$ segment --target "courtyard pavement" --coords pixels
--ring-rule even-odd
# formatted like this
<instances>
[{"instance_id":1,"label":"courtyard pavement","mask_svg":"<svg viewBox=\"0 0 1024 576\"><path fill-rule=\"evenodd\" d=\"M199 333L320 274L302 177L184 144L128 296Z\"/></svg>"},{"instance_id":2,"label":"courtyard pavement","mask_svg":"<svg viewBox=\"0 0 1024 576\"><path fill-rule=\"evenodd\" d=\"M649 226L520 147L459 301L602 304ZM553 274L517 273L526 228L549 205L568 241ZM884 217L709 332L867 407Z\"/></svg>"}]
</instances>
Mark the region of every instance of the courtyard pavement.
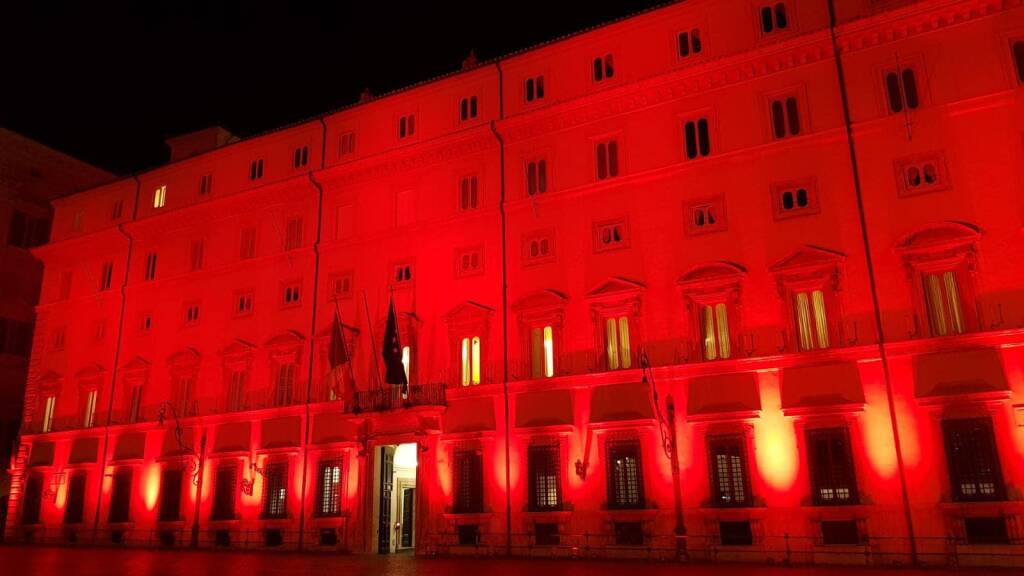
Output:
<instances>
[{"instance_id":1,"label":"courtyard pavement","mask_svg":"<svg viewBox=\"0 0 1024 576\"><path fill-rule=\"evenodd\" d=\"M984 570L935 570L822 567L789 567L748 564L682 564L630 561L588 561L492 558L418 558L408 555L389 556L207 551L140 549L73 548L0 546L0 576L166 576L175 575L200 576L261 576L266 575L337 574L347 576L627 576L744 576L882 576L890 575L943 576L992 573ZM998 570L1002 575L1014 572Z\"/></svg>"}]
</instances>

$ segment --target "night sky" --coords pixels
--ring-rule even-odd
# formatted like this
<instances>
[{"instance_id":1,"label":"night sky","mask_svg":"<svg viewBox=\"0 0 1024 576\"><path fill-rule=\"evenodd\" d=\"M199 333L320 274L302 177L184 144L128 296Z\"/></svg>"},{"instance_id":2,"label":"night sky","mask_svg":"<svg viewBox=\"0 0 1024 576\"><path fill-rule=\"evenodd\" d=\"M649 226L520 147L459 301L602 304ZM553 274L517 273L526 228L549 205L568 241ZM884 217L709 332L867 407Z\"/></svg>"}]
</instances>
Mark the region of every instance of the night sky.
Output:
<instances>
[{"instance_id":1,"label":"night sky","mask_svg":"<svg viewBox=\"0 0 1024 576\"><path fill-rule=\"evenodd\" d=\"M471 48L482 61L661 4L665 0L617 0L613 2L585 2L576 0L450 1L289 2L241 1L112 2L81 0L73 2L6 2L0 11L0 124L115 173L126 174L166 162L165 137L219 124L242 137L317 115L355 102L365 86L379 94L458 69Z\"/></svg>"}]
</instances>

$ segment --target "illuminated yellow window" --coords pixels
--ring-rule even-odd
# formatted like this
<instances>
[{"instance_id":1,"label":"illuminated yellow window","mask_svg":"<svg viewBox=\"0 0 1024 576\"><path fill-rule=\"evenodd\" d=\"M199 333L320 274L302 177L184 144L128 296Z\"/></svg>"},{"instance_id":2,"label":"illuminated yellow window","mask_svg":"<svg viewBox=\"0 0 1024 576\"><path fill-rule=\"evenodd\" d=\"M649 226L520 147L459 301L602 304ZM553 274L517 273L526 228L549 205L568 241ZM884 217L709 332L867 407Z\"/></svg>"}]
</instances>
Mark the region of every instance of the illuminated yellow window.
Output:
<instances>
[{"instance_id":1,"label":"illuminated yellow window","mask_svg":"<svg viewBox=\"0 0 1024 576\"><path fill-rule=\"evenodd\" d=\"M46 397L44 404L43 416L41 432L50 432L52 428L55 409L55 405L56 397L51 395Z\"/></svg>"},{"instance_id":2,"label":"illuminated yellow window","mask_svg":"<svg viewBox=\"0 0 1024 576\"><path fill-rule=\"evenodd\" d=\"M462 361L461 376L461 382L463 386L475 385L480 383L480 337L471 337L461 339L461 357Z\"/></svg>"},{"instance_id":3,"label":"illuminated yellow window","mask_svg":"<svg viewBox=\"0 0 1024 576\"><path fill-rule=\"evenodd\" d=\"M606 352L608 367L611 370L631 368L631 356L629 326L628 317L623 316L614 318L607 318L605 322Z\"/></svg>"},{"instance_id":4,"label":"illuminated yellow window","mask_svg":"<svg viewBox=\"0 0 1024 576\"><path fill-rule=\"evenodd\" d=\"M553 344L553 330L551 326L533 328L531 334L531 356L532 378L551 377L554 375Z\"/></svg>"},{"instance_id":5,"label":"illuminated yellow window","mask_svg":"<svg viewBox=\"0 0 1024 576\"><path fill-rule=\"evenodd\" d=\"M713 305L703 305L701 313L701 331L703 339L703 352L705 360L726 359L731 358L731 345L729 329L728 308L725 303L718 303Z\"/></svg>"},{"instance_id":6,"label":"illuminated yellow window","mask_svg":"<svg viewBox=\"0 0 1024 576\"><path fill-rule=\"evenodd\" d=\"M944 336L950 334L962 334L965 330L964 320L957 278L955 272L951 271L925 275L924 280L925 299L928 311L930 328L932 336Z\"/></svg>"},{"instance_id":7,"label":"illuminated yellow window","mask_svg":"<svg viewBox=\"0 0 1024 576\"><path fill-rule=\"evenodd\" d=\"M153 202L153 208L162 208L165 206L166 196L166 185L162 185L154 191Z\"/></svg>"},{"instance_id":8,"label":"illuminated yellow window","mask_svg":"<svg viewBox=\"0 0 1024 576\"><path fill-rule=\"evenodd\" d=\"M411 358L411 347L407 345L402 347L402 362L407 382L411 382L410 372Z\"/></svg>"},{"instance_id":9,"label":"illuminated yellow window","mask_svg":"<svg viewBox=\"0 0 1024 576\"><path fill-rule=\"evenodd\" d=\"M824 349L830 346L826 305L822 289L813 291L797 292L794 296L794 305L799 344L801 350Z\"/></svg>"},{"instance_id":10,"label":"illuminated yellow window","mask_svg":"<svg viewBox=\"0 0 1024 576\"><path fill-rule=\"evenodd\" d=\"M95 415L98 393L98 389L92 389L87 392L85 400L83 425L85 428L89 428L93 426L95 422Z\"/></svg>"}]
</instances>

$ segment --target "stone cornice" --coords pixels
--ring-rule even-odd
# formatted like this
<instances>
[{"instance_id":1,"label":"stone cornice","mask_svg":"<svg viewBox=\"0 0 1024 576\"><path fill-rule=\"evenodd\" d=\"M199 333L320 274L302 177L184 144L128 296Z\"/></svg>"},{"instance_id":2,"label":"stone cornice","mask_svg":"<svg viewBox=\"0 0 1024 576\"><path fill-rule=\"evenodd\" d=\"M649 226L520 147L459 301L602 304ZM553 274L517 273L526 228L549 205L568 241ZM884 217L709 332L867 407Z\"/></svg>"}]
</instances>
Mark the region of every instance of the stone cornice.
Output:
<instances>
[{"instance_id":1,"label":"stone cornice","mask_svg":"<svg viewBox=\"0 0 1024 576\"><path fill-rule=\"evenodd\" d=\"M943 2L919 2L900 8L881 12L875 15L840 25L836 29L837 39L840 53L847 53L905 40L908 38L985 17L1020 6L1024 0L947 0Z\"/></svg>"},{"instance_id":2,"label":"stone cornice","mask_svg":"<svg viewBox=\"0 0 1024 576\"><path fill-rule=\"evenodd\" d=\"M568 102L505 119L499 123L501 133L509 143L594 122L604 118L619 115L684 98L690 95L719 89L824 60L832 55L832 45L827 30L823 29L738 54L710 60L691 67L682 68Z\"/></svg>"},{"instance_id":3,"label":"stone cornice","mask_svg":"<svg viewBox=\"0 0 1024 576\"><path fill-rule=\"evenodd\" d=\"M474 128L452 135L396 149L355 161L331 166L317 173L315 177L320 182L329 186L336 186L385 177L398 173L406 173L461 157L472 155L498 146L498 142L489 128L489 124L482 124Z\"/></svg>"}]
</instances>

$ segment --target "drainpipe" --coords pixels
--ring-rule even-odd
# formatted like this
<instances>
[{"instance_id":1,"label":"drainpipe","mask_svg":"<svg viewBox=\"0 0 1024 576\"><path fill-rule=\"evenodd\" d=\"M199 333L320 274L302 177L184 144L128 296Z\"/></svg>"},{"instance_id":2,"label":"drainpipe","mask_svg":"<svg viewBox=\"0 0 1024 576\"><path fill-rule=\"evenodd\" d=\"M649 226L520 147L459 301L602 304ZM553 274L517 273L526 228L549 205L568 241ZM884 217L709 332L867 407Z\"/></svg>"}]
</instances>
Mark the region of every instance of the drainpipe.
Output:
<instances>
[{"instance_id":1,"label":"drainpipe","mask_svg":"<svg viewBox=\"0 0 1024 576\"><path fill-rule=\"evenodd\" d=\"M313 386L314 368L314 362L316 350L316 327L320 262L320 246L322 235L322 220L324 195L322 185L315 178L314 173L311 169L307 174L310 182L317 190L317 215L316 238L313 246L314 260L314 269L312 295L312 317L311 322L307 385L307 391L305 401L305 424L300 494L301 512L299 518L299 526L298 549L302 551L304 540L304 528L306 513L307 473L308 463L308 446L310 442L311 424L311 416L310 409ZM322 129L322 140L320 170L325 168L327 126L322 115L319 119Z\"/></svg>"},{"instance_id":2,"label":"drainpipe","mask_svg":"<svg viewBox=\"0 0 1024 576\"><path fill-rule=\"evenodd\" d=\"M505 207L506 190L505 179L505 143L496 126L495 121L490 121L490 128L499 144L499 162L500 192L499 205L501 240L502 318L503 384L505 435L505 478L506 500L506 555L512 555L512 514L510 483L511 479L510 464L510 451L511 447L510 436L509 373L508 303L507 218ZM499 96L499 120L504 119L504 104L503 73L499 59L495 64L498 76Z\"/></svg>"},{"instance_id":3,"label":"drainpipe","mask_svg":"<svg viewBox=\"0 0 1024 576\"><path fill-rule=\"evenodd\" d=\"M125 229L125 222L117 224L117 230L128 240L128 247L122 284L120 288L121 296L118 331L111 375L111 380L106 423L104 427L104 438L100 461L100 479L97 494L93 533L95 543L98 532L103 495L103 485L106 477L107 455L109 450L110 432L118 372L125 325L125 314L127 295L127 289L134 245L134 239ZM141 183L138 176L131 176L135 183L135 198L132 210L132 216L129 221L133 222L137 219L140 199Z\"/></svg>"},{"instance_id":4,"label":"drainpipe","mask_svg":"<svg viewBox=\"0 0 1024 576\"><path fill-rule=\"evenodd\" d=\"M873 318L877 335L878 353L883 370L890 420L895 446L904 512L908 535L911 560L912 565L918 565L918 555L899 432L892 387L892 381L886 349L878 292L866 219L851 116L849 105L849 98L836 29L837 23L834 0L828 0L829 28L832 46L836 64L837 79L840 91L851 167L851 174L854 186L873 308Z\"/></svg>"}]
</instances>

